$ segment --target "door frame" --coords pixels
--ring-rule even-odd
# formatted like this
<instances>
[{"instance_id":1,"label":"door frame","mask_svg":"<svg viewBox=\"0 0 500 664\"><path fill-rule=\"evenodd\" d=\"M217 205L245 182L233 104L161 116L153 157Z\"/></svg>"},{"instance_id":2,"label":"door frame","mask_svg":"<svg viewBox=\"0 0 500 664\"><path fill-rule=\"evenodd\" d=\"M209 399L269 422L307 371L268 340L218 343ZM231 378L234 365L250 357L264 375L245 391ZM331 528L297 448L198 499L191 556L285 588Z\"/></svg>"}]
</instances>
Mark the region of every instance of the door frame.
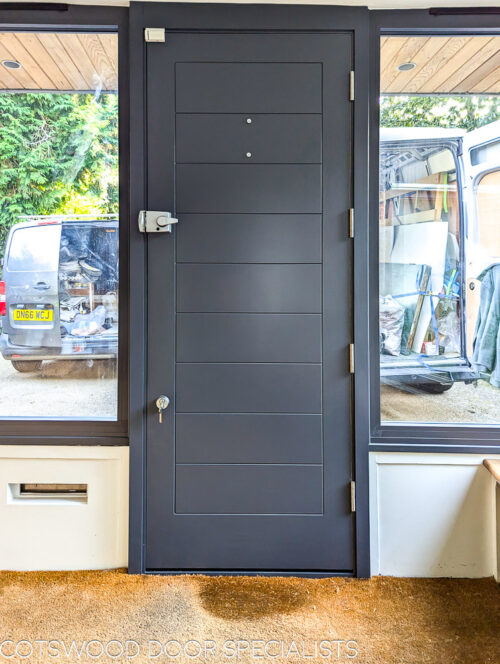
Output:
<instances>
[{"instance_id":1,"label":"door frame","mask_svg":"<svg viewBox=\"0 0 500 664\"><path fill-rule=\"evenodd\" d=\"M144 27L166 27L166 47L168 47L168 32L191 31L235 32L240 31L307 32L350 32L353 38L355 81L355 100L352 106L354 136L353 140L352 201L357 222L353 242L353 286L350 295L355 353L352 410L353 478L356 482L355 542L355 577L369 577L370 571L368 493L369 398L369 379L368 242L368 148L369 52L366 47L369 37L369 13L367 8L286 6L272 5L246 5L168 4L131 2L129 18L130 106L130 191L130 271L131 278L130 301L131 314L129 370L130 379L129 400L130 487L129 520L129 573L148 573L145 564L145 478L146 430L147 256L146 238L136 229L139 209L146 209L145 106L146 56L144 38ZM346 238L348 226L346 209Z\"/></svg>"}]
</instances>

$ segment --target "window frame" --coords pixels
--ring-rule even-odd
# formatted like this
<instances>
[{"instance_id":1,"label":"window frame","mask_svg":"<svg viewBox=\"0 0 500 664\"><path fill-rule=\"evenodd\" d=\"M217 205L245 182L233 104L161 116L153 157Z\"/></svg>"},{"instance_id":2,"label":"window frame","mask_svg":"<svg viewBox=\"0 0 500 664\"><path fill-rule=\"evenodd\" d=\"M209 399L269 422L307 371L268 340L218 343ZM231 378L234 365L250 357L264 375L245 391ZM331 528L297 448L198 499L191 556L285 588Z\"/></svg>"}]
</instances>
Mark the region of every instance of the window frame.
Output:
<instances>
[{"instance_id":1,"label":"window frame","mask_svg":"<svg viewBox=\"0 0 500 664\"><path fill-rule=\"evenodd\" d=\"M128 421L129 401L128 397L129 297L129 137L128 30L128 8L67 5L40 5L40 9L24 8L18 3L1 3L0 8L0 31L76 32L81 31L110 32L117 34L118 42L119 114L119 270L120 276L118 374L117 387L118 395L116 420L56 419L51 420L18 418L0 419L0 444L49 445L128 445Z\"/></svg>"},{"instance_id":2,"label":"window frame","mask_svg":"<svg viewBox=\"0 0 500 664\"><path fill-rule=\"evenodd\" d=\"M500 453L500 425L413 423L382 423L380 415L380 359L378 351L379 265L379 128L380 66L380 39L385 36L425 36L482 35L487 34L500 35L500 9L494 14L483 15L479 8L477 14L462 14L459 8L441 12L437 10L420 10L370 11L370 49L372 53L370 72L370 145L369 190L370 261L369 270L371 275L369 300L370 318L370 437L369 450L374 451L449 452L454 453Z\"/></svg>"}]
</instances>

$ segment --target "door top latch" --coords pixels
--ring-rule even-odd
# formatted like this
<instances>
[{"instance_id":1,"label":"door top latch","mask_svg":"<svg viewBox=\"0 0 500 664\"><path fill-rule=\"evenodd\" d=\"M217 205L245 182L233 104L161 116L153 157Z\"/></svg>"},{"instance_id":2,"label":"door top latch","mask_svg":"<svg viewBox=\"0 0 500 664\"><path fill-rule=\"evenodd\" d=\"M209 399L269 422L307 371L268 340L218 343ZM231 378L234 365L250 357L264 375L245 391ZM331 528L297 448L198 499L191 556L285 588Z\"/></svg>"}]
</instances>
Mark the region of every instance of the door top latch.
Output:
<instances>
[{"instance_id":1,"label":"door top latch","mask_svg":"<svg viewBox=\"0 0 500 664\"><path fill-rule=\"evenodd\" d=\"M178 219L173 217L170 212L161 211L140 210L138 218L138 223L139 231L143 233L150 233L163 232L172 233L172 225L178 223Z\"/></svg>"},{"instance_id":2,"label":"door top latch","mask_svg":"<svg viewBox=\"0 0 500 664\"><path fill-rule=\"evenodd\" d=\"M165 28L145 28L144 32L145 42L156 42L165 43Z\"/></svg>"}]
</instances>

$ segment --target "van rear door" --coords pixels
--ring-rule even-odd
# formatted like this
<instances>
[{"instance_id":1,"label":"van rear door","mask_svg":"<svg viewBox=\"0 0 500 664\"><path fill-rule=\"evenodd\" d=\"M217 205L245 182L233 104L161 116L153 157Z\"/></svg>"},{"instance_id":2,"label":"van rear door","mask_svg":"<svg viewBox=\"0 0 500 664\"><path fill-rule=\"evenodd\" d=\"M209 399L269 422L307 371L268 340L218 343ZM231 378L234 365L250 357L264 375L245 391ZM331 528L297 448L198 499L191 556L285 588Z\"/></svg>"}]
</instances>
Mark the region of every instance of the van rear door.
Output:
<instances>
[{"instance_id":1,"label":"van rear door","mask_svg":"<svg viewBox=\"0 0 500 664\"><path fill-rule=\"evenodd\" d=\"M496 262L500 264L500 120L470 132L463 139L464 185L468 215L465 244L466 270L466 297L468 354L471 358L475 325L479 309L480 297L480 282L478 278L485 269Z\"/></svg>"},{"instance_id":2,"label":"van rear door","mask_svg":"<svg viewBox=\"0 0 500 664\"><path fill-rule=\"evenodd\" d=\"M448 384L451 380L474 380L475 372L470 369L466 354L462 300L463 288L460 259L463 239L462 190L460 150L462 132L436 130L421 128L381 131L380 242L380 294L384 299L384 306L395 309L386 313L386 320L393 321L397 308L404 308L404 317L398 331L401 336L401 347L397 335L392 336L398 341L393 349L385 342L391 330L386 327L381 338L381 377L386 382L425 384L431 380Z\"/></svg>"},{"instance_id":3,"label":"van rear door","mask_svg":"<svg viewBox=\"0 0 500 664\"><path fill-rule=\"evenodd\" d=\"M61 230L61 223L32 224L17 224L11 231L5 257L4 274L7 314L3 324L3 332L7 334L13 344L31 347L60 348L61 344L59 317L58 270Z\"/></svg>"}]
</instances>

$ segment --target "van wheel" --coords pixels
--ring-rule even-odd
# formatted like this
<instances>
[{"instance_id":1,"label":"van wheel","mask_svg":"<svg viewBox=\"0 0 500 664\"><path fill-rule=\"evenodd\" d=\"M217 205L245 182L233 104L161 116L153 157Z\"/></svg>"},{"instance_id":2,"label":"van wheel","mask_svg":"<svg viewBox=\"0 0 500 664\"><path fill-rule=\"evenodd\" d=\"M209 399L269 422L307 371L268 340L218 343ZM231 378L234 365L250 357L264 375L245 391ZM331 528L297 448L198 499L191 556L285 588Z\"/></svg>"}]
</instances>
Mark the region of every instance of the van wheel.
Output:
<instances>
[{"instance_id":1,"label":"van wheel","mask_svg":"<svg viewBox=\"0 0 500 664\"><path fill-rule=\"evenodd\" d=\"M453 385L453 382L449 383L429 382L423 382L421 383L417 383L415 386L422 391L432 394L441 394L451 389Z\"/></svg>"},{"instance_id":2,"label":"van wheel","mask_svg":"<svg viewBox=\"0 0 500 664\"><path fill-rule=\"evenodd\" d=\"M27 373L40 372L42 365L42 361L29 361L11 360L11 364L16 371L23 373Z\"/></svg>"}]
</instances>

